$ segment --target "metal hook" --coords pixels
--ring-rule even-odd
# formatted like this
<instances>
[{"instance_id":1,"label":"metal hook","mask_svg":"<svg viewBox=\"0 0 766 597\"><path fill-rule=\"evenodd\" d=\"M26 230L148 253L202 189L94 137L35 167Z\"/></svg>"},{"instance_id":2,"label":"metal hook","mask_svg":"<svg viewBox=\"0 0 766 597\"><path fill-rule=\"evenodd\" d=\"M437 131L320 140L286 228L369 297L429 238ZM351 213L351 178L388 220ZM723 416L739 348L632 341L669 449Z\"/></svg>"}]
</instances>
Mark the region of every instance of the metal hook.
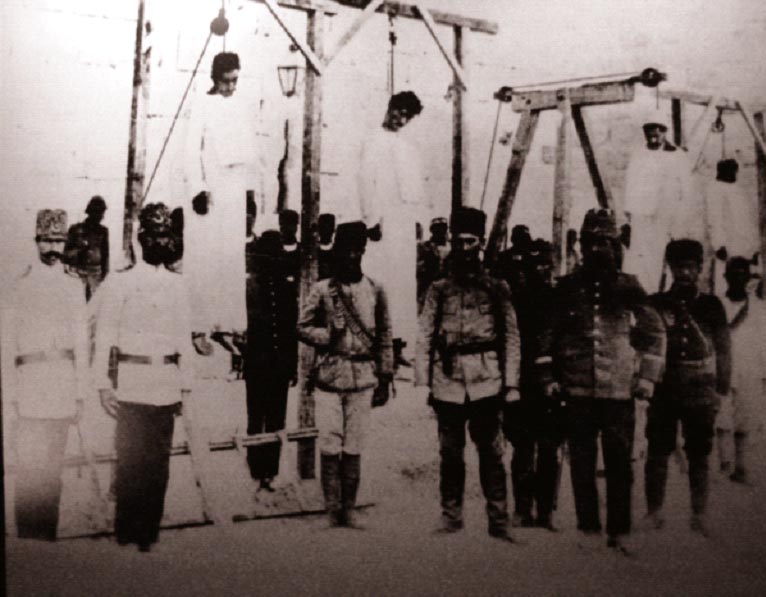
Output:
<instances>
[{"instance_id":1,"label":"metal hook","mask_svg":"<svg viewBox=\"0 0 766 597\"><path fill-rule=\"evenodd\" d=\"M711 127L711 131L717 133L723 133L725 129L725 124L722 119L723 112L723 108L718 107L718 114L716 120L712 123Z\"/></svg>"}]
</instances>

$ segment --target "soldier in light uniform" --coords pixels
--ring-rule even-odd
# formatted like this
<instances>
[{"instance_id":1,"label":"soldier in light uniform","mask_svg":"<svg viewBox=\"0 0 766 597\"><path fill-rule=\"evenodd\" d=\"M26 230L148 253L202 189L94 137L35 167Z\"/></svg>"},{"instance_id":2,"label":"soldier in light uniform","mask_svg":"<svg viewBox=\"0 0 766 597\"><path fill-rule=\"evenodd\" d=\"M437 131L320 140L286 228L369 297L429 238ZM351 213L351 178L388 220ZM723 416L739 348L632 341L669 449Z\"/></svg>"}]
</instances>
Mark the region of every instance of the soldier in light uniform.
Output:
<instances>
[{"instance_id":1,"label":"soldier in light uniform","mask_svg":"<svg viewBox=\"0 0 766 597\"><path fill-rule=\"evenodd\" d=\"M664 525L662 510L664 501L668 459L676 446L677 428L680 421L685 441L684 447L687 457L692 510L691 529L707 536L706 510L708 491L708 459L712 448L716 415L722 396L728 395L731 378L731 342L725 309L717 297L699 292L698 281L703 262L703 246L695 240L681 239L668 243L665 257L673 275L673 283L669 291L652 295L651 302L660 315L667 330L667 361L665 374L650 405L646 429L648 452L645 467L645 487L648 516L656 529Z\"/></svg>"},{"instance_id":2,"label":"soldier in light uniform","mask_svg":"<svg viewBox=\"0 0 766 597\"><path fill-rule=\"evenodd\" d=\"M363 222L351 222L338 225L334 246L335 260L332 277L315 283L303 308L298 326L299 339L316 349L317 357L313 376L316 421L319 432L322 486L331 526L358 527L353 515L361 471L360 462L371 406L382 406L387 400L393 373L393 354L390 322L385 292L377 282L363 275L361 265L367 239L366 227Z\"/></svg>"},{"instance_id":3,"label":"soldier in light uniform","mask_svg":"<svg viewBox=\"0 0 766 597\"><path fill-rule=\"evenodd\" d=\"M438 421L441 461L440 485L442 512L441 532L458 532L463 526L462 510L465 476L464 452L466 422L479 456L481 485L486 501L489 535L512 542L508 529L505 471L503 461L503 440L501 430L501 412L504 402L519 399L519 335L509 289L505 282L492 278L483 270L480 255L485 233L486 215L477 209L462 208L453 212L451 221L452 245L452 271L447 278L435 281L427 291L419 322L415 380L418 385L428 384Z\"/></svg>"},{"instance_id":4,"label":"soldier in light uniform","mask_svg":"<svg viewBox=\"0 0 766 597\"><path fill-rule=\"evenodd\" d=\"M138 235L143 259L131 269L111 276L103 286L101 304L97 316L96 352L93 365L96 385L105 410L117 419L116 432L117 463L115 485L116 498L115 531L118 544L136 543L140 551L148 551L157 540L169 475L169 460L175 416L180 413L182 393L190 391L193 346L191 342L191 319L189 303L182 275L169 271L166 267L174 260L175 250L169 211L163 203L147 204L141 211Z\"/></svg>"},{"instance_id":5,"label":"soldier in light uniform","mask_svg":"<svg viewBox=\"0 0 766 597\"><path fill-rule=\"evenodd\" d=\"M647 296L635 277L619 272L620 242L613 213L603 209L592 209L586 214L580 235L583 258L581 267L561 279L556 288L551 315L541 336L541 345L537 363L546 394L552 397L558 393L566 403L572 480L578 528L582 533L580 543L583 548L596 549L602 540L596 473L598 450L597 440L600 432L607 487L607 545L627 556L631 551L627 539L631 529L632 450L635 426L634 399L649 399L661 374L664 361L665 338L664 330L657 314L649 305Z\"/></svg>"},{"instance_id":6,"label":"soldier in light uniform","mask_svg":"<svg viewBox=\"0 0 766 597\"><path fill-rule=\"evenodd\" d=\"M16 416L16 451L18 456L14 499L18 537L55 540L58 526L62 466L69 425L81 416L87 371L87 336L86 303L81 282L65 274L62 261L67 232L66 211L45 209L37 213L36 240L40 259L11 289L3 306L1 327L2 337L2 389L4 401L12 406Z\"/></svg>"},{"instance_id":7,"label":"soldier in light uniform","mask_svg":"<svg viewBox=\"0 0 766 597\"><path fill-rule=\"evenodd\" d=\"M101 224L106 210L106 204L103 198L99 196L93 196L86 207L87 218L82 222L74 225L69 229L64 254L67 265L81 277L85 288L86 300L90 300L94 292L109 272L109 233L107 228Z\"/></svg>"}]
</instances>

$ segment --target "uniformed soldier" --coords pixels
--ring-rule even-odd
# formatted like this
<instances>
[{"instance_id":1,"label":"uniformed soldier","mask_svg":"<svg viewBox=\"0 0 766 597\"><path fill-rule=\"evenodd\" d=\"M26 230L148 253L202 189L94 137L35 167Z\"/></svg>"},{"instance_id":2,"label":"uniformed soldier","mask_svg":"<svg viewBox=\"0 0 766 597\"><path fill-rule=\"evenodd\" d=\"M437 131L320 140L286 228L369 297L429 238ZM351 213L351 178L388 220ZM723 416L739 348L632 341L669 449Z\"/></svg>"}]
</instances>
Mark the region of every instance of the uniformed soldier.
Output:
<instances>
[{"instance_id":1,"label":"uniformed soldier","mask_svg":"<svg viewBox=\"0 0 766 597\"><path fill-rule=\"evenodd\" d=\"M58 525L62 467L69 425L81 416L87 371L87 339L86 306L81 283L64 272L62 262L67 232L66 211L45 209L37 213L36 236L39 259L9 292L2 313L2 388L4 401L11 405L16 417L17 471L15 481L15 512L18 537L55 540Z\"/></svg>"},{"instance_id":2,"label":"uniformed soldier","mask_svg":"<svg viewBox=\"0 0 766 597\"><path fill-rule=\"evenodd\" d=\"M634 276L618 271L620 243L613 212L603 209L592 209L586 214L581 231L582 267L562 278L556 288L553 307L541 340L541 350L537 362L548 396L558 393L566 402L571 469L578 528L583 533L580 544L586 548L595 548L600 542L601 525L596 481L597 439L600 432L607 487L607 545L627 555L630 551L626 539L631 530L631 494L632 478L631 457L634 434L634 399L650 398L661 373L665 346L664 331L658 316L649 306L647 296Z\"/></svg>"},{"instance_id":3,"label":"uniformed soldier","mask_svg":"<svg viewBox=\"0 0 766 597\"><path fill-rule=\"evenodd\" d=\"M731 343L725 310L717 297L699 292L698 281L703 261L703 247L697 240L681 239L668 243L665 257L673 276L673 282L669 291L652 295L651 302L661 316L667 331L667 361L665 374L650 405L646 430L648 453L645 469L645 486L648 516L656 529L663 526L662 508L664 500L668 459L676 445L677 428L680 420L685 441L684 448L687 456L692 508L691 529L707 536L706 509L708 490L708 458L712 448L715 420L721 397L729 393L731 374Z\"/></svg>"},{"instance_id":4,"label":"uniformed soldier","mask_svg":"<svg viewBox=\"0 0 766 597\"><path fill-rule=\"evenodd\" d=\"M505 434L513 447L511 471L515 508L511 524L523 527L537 526L553 531L557 530L552 518L558 473L557 452L563 438L563 424L560 403L543 395L535 364L540 348L540 335L545 326L544 322L551 315L553 302L552 269L552 249L549 242L537 238L531 245L523 264L525 272L524 283L512 287L512 301L517 317L521 347L520 400L506 404L503 417ZM536 505L536 519L531 511Z\"/></svg>"},{"instance_id":5,"label":"uniformed soldier","mask_svg":"<svg viewBox=\"0 0 766 597\"><path fill-rule=\"evenodd\" d=\"M377 282L362 274L361 263L367 240L367 231L364 222L351 222L338 225L334 246L334 272L332 277L315 283L303 308L298 326L299 339L316 348L317 358L313 373L316 424L319 430L322 487L331 526L358 526L353 515L360 475L360 458L371 407L386 404L393 375L393 353L390 322L385 292Z\"/></svg>"},{"instance_id":6,"label":"uniformed soldier","mask_svg":"<svg viewBox=\"0 0 766 597\"><path fill-rule=\"evenodd\" d=\"M248 327L245 372L247 392L248 435L284 430L289 385L295 385L297 366L297 299L295 293L295 285L287 281L285 274L286 266L280 233L275 230L266 230L256 242L254 252L254 273L248 280ZM273 492L272 481L278 475L281 443L272 443L259 446L250 446L247 450L247 457L252 477L260 482L260 488Z\"/></svg>"},{"instance_id":7,"label":"uniformed soldier","mask_svg":"<svg viewBox=\"0 0 766 597\"><path fill-rule=\"evenodd\" d=\"M109 271L109 233L107 228L101 224L107 207L103 198L99 196L92 196L85 210L87 216L85 220L70 227L64 252L64 258L69 268L77 274L82 280L85 288L86 300L90 299L100 283L104 280Z\"/></svg>"},{"instance_id":8,"label":"uniformed soldier","mask_svg":"<svg viewBox=\"0 0 766 597\"><path fill-rule=\"evenodd\" d=\"M448 273L448 260L450 249L448 242L448 220L443 217L436 217L431 220L430 230L431 236L429 240L418 244L418 267L417 271L418 303L421 309L426 290L434 280L446 277Z\"/></svg>"},{"instance_id":9,"label":"uniformed soldier","mask_svg":"<svg viewBox=\"0 0 766 597\"><path fill-rule=\"evenodd\" d=\"M317 253L318 275L319 280L329 278L331 274L332 262L332 251L333 239L335 232L335 215L330 213L323 213L319 215L317 227L318 243Z\"/></svg>"},{"instance_id":10,"label":"uniformed soldier","mask_svg":"<svg viewBox=\"0 0 766 597\"><path fill-rule=\"evenodd\" d=\"M504 400L513 401L519 396L519 335L509 290L505 282L490 277L481 266L480 253L484 241L486 217L479 209L462 208L453 212L450 226L452 235L452 268L449 277L434 282L427 291L419 322L415 382L419 385L429 384L431 402L437 415L441 458L441 478L442 532L456 532L463 528L462 510L465 475L464 455L466 422L479 454L481 486L487 502L488 530L491 536L513 542L508 530L505 471L502 456L501 411Z\"/></svg>"},{"instance_id":11,"label":"uniformed soldier","mask_svg":"<svg viewBox=\"0 0 766 597\"><path fill-rule=\"evenodd\" d=\"M115 484L116 501L115 530L117 542L122 545L136 542L140 551L148 551L157 540L169 474L169 460L175 415L179 414L183 393L190 392L192 376L191 316L187 291L181 276L165 268L174 258L175 250L169 211L163 203L147 204L140 212L138 238L144 258L131 269L112 276L104 285L101 305L97 315L96 350L94 362L95 381L105 410L117 419L116 432L117 462Z\"/></svg>"}]
</instances>

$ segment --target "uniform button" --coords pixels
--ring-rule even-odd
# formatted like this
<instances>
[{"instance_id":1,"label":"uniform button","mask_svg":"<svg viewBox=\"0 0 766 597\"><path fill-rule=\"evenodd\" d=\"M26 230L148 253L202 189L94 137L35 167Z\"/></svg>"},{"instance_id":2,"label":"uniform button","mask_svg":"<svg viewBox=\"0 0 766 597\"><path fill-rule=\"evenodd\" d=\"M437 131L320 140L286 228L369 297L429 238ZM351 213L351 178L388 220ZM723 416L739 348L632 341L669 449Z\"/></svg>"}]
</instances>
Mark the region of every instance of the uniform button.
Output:
<instances>
[{"instance_id":1,"label":"uniform button","mask_svg":"<svg viewBox=\"0 0 766 597\"><path fill-rule=\"evenodd\" d=\"M681 341L685 344L688 343L688 338L684 337L683 337Z\"/></svg>"},{"instance_id":2,"label":"uniform button","mask_svg":"<svg viewBox=\"0 0 766 597\"><path fill-rule=\"evenodd\" d=\"M682 351L681 354L682 357L685 357L686 355L685 351Z\"/></svg>"},{"instance_id":3,"label":"uniform button","mask_svg":"<svg viewBox=\"0 0 766 597\"><path fill-rule=\"evenodd\" d=\"M595 312L599 310L599 304L594 304L593 308Z\"/></svg>"},{"instance_id":4,"label":"uniform button","mask_svg":"<svg viewBox=\"0 0 766 597\"><path fill-rule=\"evenodd\" d=\"M594 297L598 298L599 296L600 298L600 294L599 292L595 292L594 295Z\"/></svg>"}]
</instances>

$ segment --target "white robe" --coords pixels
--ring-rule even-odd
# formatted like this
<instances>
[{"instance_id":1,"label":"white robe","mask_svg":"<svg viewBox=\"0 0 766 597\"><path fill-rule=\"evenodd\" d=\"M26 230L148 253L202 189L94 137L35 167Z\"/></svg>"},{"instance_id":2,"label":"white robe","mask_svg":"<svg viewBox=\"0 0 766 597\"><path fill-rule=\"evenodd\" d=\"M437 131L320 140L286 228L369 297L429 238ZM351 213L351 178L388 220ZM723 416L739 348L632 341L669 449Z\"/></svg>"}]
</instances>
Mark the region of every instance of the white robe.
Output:
<instances>
[{"instance_id":1,"label":"white robe","mask_svg":"<svg viewBox=\"0 0 766 597\"><path fill-rule=\"evenodd\" d=\"M381 225L382 241L368 243L364 263L364 272L382 285L388 297L393 336L404 339L409 348L413 350L417 332L417 294L416 277L417 255L416 222L422 223L428 220L425 187L420 159L415 149L402 136L402 132L392 132L380 127L368 137L363 145L358 173L358 187L361 216L367 227Z\"/></svg>"}]
</instances>

